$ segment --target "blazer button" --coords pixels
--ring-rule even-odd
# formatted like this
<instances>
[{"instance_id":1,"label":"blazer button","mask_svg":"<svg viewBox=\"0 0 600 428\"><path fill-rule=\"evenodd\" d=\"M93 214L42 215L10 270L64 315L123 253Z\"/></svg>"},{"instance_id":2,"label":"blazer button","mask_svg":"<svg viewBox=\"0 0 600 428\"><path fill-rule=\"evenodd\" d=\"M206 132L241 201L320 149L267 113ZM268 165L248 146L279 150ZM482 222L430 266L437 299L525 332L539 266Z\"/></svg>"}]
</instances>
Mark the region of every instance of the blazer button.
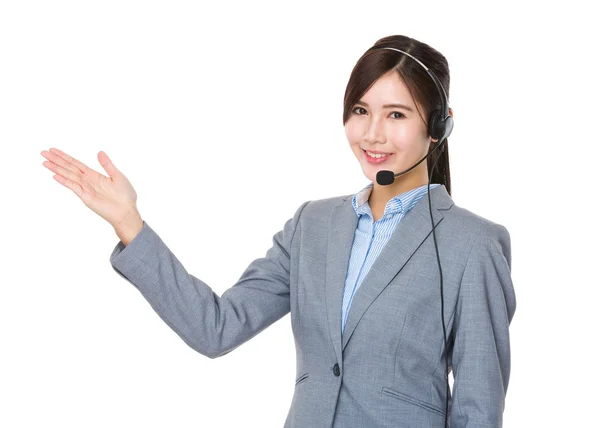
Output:
<instances>
[{"instance_id":1,"label":"blazer button","mask_svg":"<svg viewBox=\"0 0 600 428\"><path fill-rule=\"evenodd\" d=\"M333 372L336 377L340 375L340 372L339 365L336 363L333 368Z\"/></svg>"}]
</instances>

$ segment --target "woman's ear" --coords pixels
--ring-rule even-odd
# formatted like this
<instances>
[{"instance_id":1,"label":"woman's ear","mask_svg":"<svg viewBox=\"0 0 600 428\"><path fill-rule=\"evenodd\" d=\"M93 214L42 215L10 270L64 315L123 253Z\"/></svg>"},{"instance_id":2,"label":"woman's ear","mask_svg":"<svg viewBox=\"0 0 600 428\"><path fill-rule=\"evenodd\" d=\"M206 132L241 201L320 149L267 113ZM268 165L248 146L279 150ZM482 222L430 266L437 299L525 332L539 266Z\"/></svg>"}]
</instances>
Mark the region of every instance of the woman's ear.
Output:
<instances>
[{"instance_id":1,"label":"woman's ear","mask_svg":"<svg viewBox=\"0 0 600 428\"><path fill-rule=\"evenodd\" d=\"M449 112L450 116L453 116L452 108L449 107Z\"/></svg>"}]
</instances>

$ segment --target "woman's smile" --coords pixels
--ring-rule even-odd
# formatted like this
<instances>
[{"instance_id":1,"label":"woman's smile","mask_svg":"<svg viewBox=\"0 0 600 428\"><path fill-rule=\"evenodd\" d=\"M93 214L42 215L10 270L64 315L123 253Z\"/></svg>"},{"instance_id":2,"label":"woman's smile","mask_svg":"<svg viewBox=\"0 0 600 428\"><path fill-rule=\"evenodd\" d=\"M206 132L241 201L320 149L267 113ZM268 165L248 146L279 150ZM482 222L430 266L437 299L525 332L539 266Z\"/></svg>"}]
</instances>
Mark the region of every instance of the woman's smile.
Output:
<instances>
[{"instance_id":1,"label":"woman's smile","mask_svg":"<svg viewBox=\"0 0 600 428\"><path fill-rule=\"evenodd\" d=\"M370 163L373 164L379 164L389 159L393 154L391 154L381 157L373 157L368 154L365 150L362 150L366 160Z\"/></svg>"}]
</instances>

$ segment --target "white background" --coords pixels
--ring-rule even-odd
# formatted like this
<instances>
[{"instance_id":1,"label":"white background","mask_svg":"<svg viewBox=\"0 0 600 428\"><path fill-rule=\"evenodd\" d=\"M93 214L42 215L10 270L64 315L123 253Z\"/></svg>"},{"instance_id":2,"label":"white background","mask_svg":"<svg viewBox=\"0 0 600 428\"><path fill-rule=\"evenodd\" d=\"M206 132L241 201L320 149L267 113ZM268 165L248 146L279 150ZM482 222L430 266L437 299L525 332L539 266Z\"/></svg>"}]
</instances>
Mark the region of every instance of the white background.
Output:
<instances>
[{"instance_id":1,"label":"white background","mask_svg":"<svg viewBox=\"0 0 600 428\"><path fill-rule=\"evenodd\" d=\"M450 101L456 124L449 142L454 203L507 227L512 239L512 274L518 306L511 325L512 369L504 416L504 427L592 426L598 420L598 354L594 350L598 337L598 233L597 218L598 113L597 22L585 2L426 2L262 2L72 1L35 2L19 0L0 3L0 100L2 267L0 307L0 427L144 427L283 426L295 387L295 352L289 314L227 356L212 360L192 350L162 321L136 289L113 271L108 258L118 240L111 226L87 208L74 193L53 180L40 152L55 146L104 174L96 155L102 149L136 187L139 210L191 274L207 282L219 295L234 284L251 261L264 255L276 233L304 201L355 193L368 183L345 138L342 122L343 93L354 63L378 38L401 33L431 45L447 57L451 72Z\"/></svg>"}]
</instances>

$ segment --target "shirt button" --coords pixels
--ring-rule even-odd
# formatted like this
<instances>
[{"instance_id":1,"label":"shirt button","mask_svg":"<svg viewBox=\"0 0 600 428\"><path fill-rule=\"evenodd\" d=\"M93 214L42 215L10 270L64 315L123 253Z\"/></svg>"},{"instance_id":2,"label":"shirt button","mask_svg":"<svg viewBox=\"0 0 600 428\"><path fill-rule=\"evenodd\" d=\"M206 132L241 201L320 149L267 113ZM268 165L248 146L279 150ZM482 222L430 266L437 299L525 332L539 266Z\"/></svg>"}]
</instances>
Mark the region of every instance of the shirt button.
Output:
<instances>
[{"instance_id":1,"label":"shirt button","mask_svg":"<svg viewBox=\"0 0 600 428\"><path fill-rule=\"evenodd\" d=\"M337 363L333 366L333 372L336 377L340 375L340 371L339 366Z\"/></svg>"}]
</instances>

